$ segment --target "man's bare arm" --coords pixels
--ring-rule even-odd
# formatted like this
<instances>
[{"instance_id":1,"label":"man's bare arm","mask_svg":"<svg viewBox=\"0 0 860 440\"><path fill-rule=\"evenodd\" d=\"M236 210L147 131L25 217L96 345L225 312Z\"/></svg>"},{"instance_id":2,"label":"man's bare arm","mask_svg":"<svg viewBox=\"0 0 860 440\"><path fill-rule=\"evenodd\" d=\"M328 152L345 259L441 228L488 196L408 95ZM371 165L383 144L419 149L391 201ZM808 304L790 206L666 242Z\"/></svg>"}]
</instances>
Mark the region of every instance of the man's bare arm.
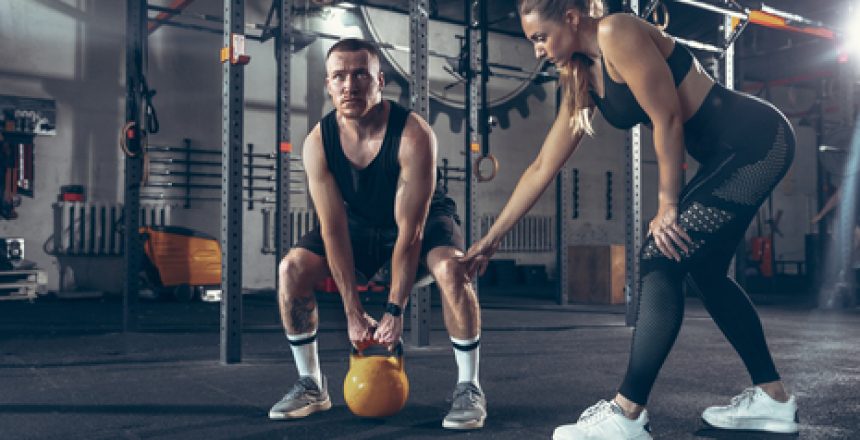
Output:
<instances>
[{"instance_id":1,"label":"man's bare arm","mask_svg":"<svg viewBox=\"0 0 860 440\"><path fill-rule=\"evenodd\" d=\"M436 181L436 154L437 148L435 136L426 121L414 114L410 114L401 142L399 154L401 169L395 200L395 217L398 227L398 235L392 255L391 265L392 271L389 301L403 307L408 300L408 296L414 283L423 237L423 230Z\"/></svg>"},{"instance_id":2,"label":"man's bare arm","mask_svg":"<svg viewBox=\"0 0 860 440\"><path fill-rule=\"evenodd\" d=\"M303 148L303 162L308 178L309 191L320 223L321 233L331 274L341 294L347 317L363 315L364 311L355 290L355 270L346 214L343 199L335 180L327 165L319 125L306 138Z\"/></svg>"}]
</instances>

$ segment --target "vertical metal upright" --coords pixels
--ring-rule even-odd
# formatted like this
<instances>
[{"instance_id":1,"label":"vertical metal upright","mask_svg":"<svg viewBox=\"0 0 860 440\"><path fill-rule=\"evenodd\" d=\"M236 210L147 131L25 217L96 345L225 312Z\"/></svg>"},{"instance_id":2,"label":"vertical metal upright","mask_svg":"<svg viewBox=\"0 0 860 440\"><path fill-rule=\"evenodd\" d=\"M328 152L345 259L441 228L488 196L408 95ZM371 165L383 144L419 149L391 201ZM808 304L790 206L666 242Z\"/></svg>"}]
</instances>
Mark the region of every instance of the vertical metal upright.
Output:
<instances>
[{"instance_id":1,"label":"vertical metal upright","mask_svg":"<svg viewBox=\"0 0 860 440\"><path fill-rule=\"evenodd\" d=\"M557 278L558 282L556 293L558 304L563 305L569 303L569 297L567 293L569 282L568 254L566 244L567 232L569 227L568 220L571 218L569 208L573 194L568 192L567 182L571 182L571 190L573 186L572 175L569 169L563 167L556 178L556 216L555 235ZM555 95L555 114L558 115L563 98L561 85L557 84Z\"/></svg>"},{"instance_id":2,"label":"vertical metal upright","mask_svg":"<svg viewBox=\"0 0 860 440\"><path fill-rule=\"evenodd\" d=\"M722 63L725 87L730 90L735 89L735 47L734 42L737 37L734 32L735 27L734 18L729 15L724 15L722 27L723 39L727 44L724 51ZM737 272L736 261L734 257L730 263L728 272L733 278ZM771 246L771 251L775 252L774 246Z\"/></svg>"},{"instance_id":3,"label":"vertical metal upright","mask_svg":"<svg viewBox=\"0 0 860 440\"><path fill-rule=\"evenodd\" d=\"M292 235L290 216L291 201L290 196L291 160L292 146L290 132L290 85L292 42L292 29L291 25L293 0L276 0L278 4L279 22L276 39L277 87L276 114L277 120L277 164L276 177L277 181L275 235L275 278L277 283L279 277L278 266L281 260L286 254L292 245L291 239Z\"/></svg>"},{"instance_id":4,"label":"vertical metal upright","mask_svg":"<svg viewBox=\"0 0 860 440\"><path fill-rule=\"evenodd\" d=\"M230 59L223 63L222 100L223 111L222 118L222 179L221 212L222 275L221 330L220 361L225 364L241 362L242 294L242 192L244 67ZM244 0L224 0L224 24L223 45L227 48L234 48L233 35L244 35Z\"/></svg>"},{"instance_id":5,"label":"vertical metal upright","mask_svg":"<svg viewBox=\"0 0 860 440\"><path fill-rule=\"evenodd\" d=\"M429 77L428 70L429 44L428 40L429 30L429 0L411 0L409 13L410 25L410 66L409 85L410 107L414 112L429 122L430 116ZM410 342L415 346L430 346L430 300L431 294L429 285L413 286L410 296Z\"/></svg>"},{"instance_id":6,"label":"vertical metal upright","mask_svg":"<svg viewBox=\"0 0 860 440\"><path fill-rule=\"evenodd\" d=\"M733 41L725 47L725 51L723 55L723 67L725 87L731 90L735 89L735 48ZM734 32L733 16L725 15L723 18L723 37L728 43Z\"/></svg>"},{"instance_id":7,"label":"vertical metal upright","mask_svg":"<svg viewBox=\"0 0 860 440\"><path fill-rule=\"evenodd\" d=\"M428 36L429 12L429 0L411 0L409 13L410 23L410 71L409 86L410 106L412 110L429 122L429 107L430 103L429 92L428 60L429 54Z\"/></svg>"},{"instance_id":8,"label":"vertical metal upright","mask_svg":"<svg viewBox=\"0 0 860 440\"><path fill-rule=\"evenodd\" d=\"M558 284L556 293L557 295L557 301L560 305L569 304L568 288L569 284L569 274L568 261L569 255L567 250L566 241L568 226L568 221L570 217L569 203L568 182L572 182L571 171L567 168L563 167L556 178L556 214L557 222L555 230L556 238L556 259Z\"/></svg>"},{"instance_id":9,"label":"vertical metal upright","mask_svg":"<svg viewBox=\"0 0 860 440\"><path fill-rule=\"evenodd\" d=\"M142 76L146 69L147 55L147 0L127 0L126 45L126 121L135 123L133 129L135 135L130 139L127 132L122 134L128 139L128 149L138 154L125 157L124 196L124 250L125 284L123 292L123 331L135 331L138 326L136 312L140 284L138 275L141 269L143 250L138 230L140 225L140 191L143 169L143 151L142 137L144 133L141 92Z\"/></svg>"},{"instance_id":10,"label":"vertical metal upright","mask_svg":"<svg viewBox=\"0 0 860 440\"><path fill-rule=\"evenodd\" d=\"M465 222L464 235L466 247L470 246L480 234L479 223L474 216L477 207L476 174L473 168L474 159L481 153L481 145L479 139L479 113L478 108L480 83L475 81L475 73L479 68L479 44L484 44L479 42L480 27L482 25L475 14L482 8L483 0L464 1L466 28L465 42L468 55L468 70L466 74L465 103L466 120L465 129L465 149L464 153L465 161Z\"/></svg>"},{"instance_id":11,"label":"vertical metal upright","mask_svg":"<svg viewBox=\"0 0 860 440\"><path fill-rule=\"evenodd\" d=\"M641 125L636 125L627 132L626 139L626 175L625 244L625 277L626 325L631 326L635 325L640 289L640 262L638 256L643 242L642 219L642 209L641 166L642 162L641 151ZM638 15L639 9L639 0L630 0L630 6L633 13Z\"/></svg>"},{"instance_id":12,"label":"vertical metal upright","mask_svg":"<svg viewBox=\"0 0 860 440\"><path fill-rule=\"evenodd\" d=\"M478 115L478 127L480 134L480 157L485 157L489 152L489 142L490 129L488 95L487 88L490 76L488 46L489 46L489 16L488 9L489 5L487 0L478 0L479 6L479 39L480 43L479 62L480 69L479 94L480 103Z\"/></svg>"}]
</instances>

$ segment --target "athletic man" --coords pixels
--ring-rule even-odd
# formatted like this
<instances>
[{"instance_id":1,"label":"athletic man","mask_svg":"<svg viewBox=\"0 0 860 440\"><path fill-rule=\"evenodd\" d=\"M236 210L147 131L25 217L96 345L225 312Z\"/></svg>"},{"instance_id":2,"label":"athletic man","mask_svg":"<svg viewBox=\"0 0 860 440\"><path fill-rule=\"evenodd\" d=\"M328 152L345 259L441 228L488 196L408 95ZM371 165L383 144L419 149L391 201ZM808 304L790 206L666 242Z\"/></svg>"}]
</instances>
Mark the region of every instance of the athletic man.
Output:
<instances>
[{"instance_id":1,"label":"athletic man","mask_svg":"<svg viewBox=\"0 0 860 440\"><path fill-rule=\"evenodd\" d=\"M376 46L358 39L343 39L331 47L326 58L326 86L334 107L304 140L303 157L310 192L321 226L304 236L284 258L279 266L279 301L281 315L300 378L282 400L273 406L268 416L273 419L299 418L331 407L327 383L319 368L316 337L319 316L312 286L326 277L332 276L342 297L350 341L359 351L374 343L390 346L400 341L403 327L403 312L420 265L433 275L441 293L445 323L453 344L458 373L451 409L442 424L449 429L474 429L482 427L486 416L485 399L478 380L480 314L477 296L455 258L462 257L463 238L455 217L455 203L435 188L436 139L426 120L393 102L382 99L384 76L380 69L380 56ZM355 292L357 271L370 278L389 260L391 269L391 287L385 314L377 321L366 313Z\"/></svg>"}]
</instances>

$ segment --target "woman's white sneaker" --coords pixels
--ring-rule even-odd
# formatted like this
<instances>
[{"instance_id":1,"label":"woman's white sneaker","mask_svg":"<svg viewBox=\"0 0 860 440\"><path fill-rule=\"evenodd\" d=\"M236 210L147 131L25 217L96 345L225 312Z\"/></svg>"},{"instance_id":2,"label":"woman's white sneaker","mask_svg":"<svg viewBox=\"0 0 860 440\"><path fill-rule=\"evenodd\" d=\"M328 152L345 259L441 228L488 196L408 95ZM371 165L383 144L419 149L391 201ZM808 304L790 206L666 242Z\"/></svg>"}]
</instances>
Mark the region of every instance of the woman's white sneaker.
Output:
<instances>
[{"instance_id":1,"label":"woman's white sneaker","mask_svg":"<svg viewBox=\"0 0 860 440\"><path fill-rule=\"evenodd\" d=\"M797 406L795 397L791 396L787 402L779 402L773 399L759 387L755 386L746 389L740 394L732 398L730 404L726 406L715 406L705 409L702 415L703 421L714 428L737 430L750 430L789 434L798 432Z\"/></svg>"},{"instance_id":2,"label":"woman's white sneaker","mask_svg":"<svg viewBox=\"0 0 860 440\"><path fill-rule=\"evenodd\" d=\"M652 438L649 432L647 411L643 411L635 421L624 416L623 411L615 402L601 401L584 411L575 424L562 425L556 428L553 434L553 440L651 440Z\"/></svg>"}]
</instances>

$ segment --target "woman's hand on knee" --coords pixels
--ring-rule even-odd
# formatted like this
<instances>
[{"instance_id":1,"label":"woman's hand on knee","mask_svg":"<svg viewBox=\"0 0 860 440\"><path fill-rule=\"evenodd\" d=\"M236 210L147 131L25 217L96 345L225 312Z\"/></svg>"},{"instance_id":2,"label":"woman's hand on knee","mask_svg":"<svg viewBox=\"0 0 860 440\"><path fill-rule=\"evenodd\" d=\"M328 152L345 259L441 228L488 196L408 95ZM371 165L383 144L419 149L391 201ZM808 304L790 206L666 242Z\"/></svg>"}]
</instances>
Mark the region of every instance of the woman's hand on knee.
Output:
<instances>
[{"instance_id":1,"label":"woman's hand on knee","mask_svg":"<svg viewBox=\"0 0 860 440\"><path fill-rule=\"evenodd\" d=\"M483 275L486 270L489 260L499 248L499 243L484 237L470 247L464 256L458 259L458 263L461 265L467 276L471 278L474 274Z\"/></svg>"},{"instance_id":2,"label":"woman's hand on knee","mask_svg":"<svg viewBox=\"0 0 860 440\"><path fill-rule=\"evenodd\" d=\"M690 251L690 247L693 243L691 238L678 223L678 206L675 204L661 204L655 217L649 224L649 233L653 237L655 244L661 252L665 256L676 261L681 261L682 253L686 256Z\"/></svg>"}]
</instances>

